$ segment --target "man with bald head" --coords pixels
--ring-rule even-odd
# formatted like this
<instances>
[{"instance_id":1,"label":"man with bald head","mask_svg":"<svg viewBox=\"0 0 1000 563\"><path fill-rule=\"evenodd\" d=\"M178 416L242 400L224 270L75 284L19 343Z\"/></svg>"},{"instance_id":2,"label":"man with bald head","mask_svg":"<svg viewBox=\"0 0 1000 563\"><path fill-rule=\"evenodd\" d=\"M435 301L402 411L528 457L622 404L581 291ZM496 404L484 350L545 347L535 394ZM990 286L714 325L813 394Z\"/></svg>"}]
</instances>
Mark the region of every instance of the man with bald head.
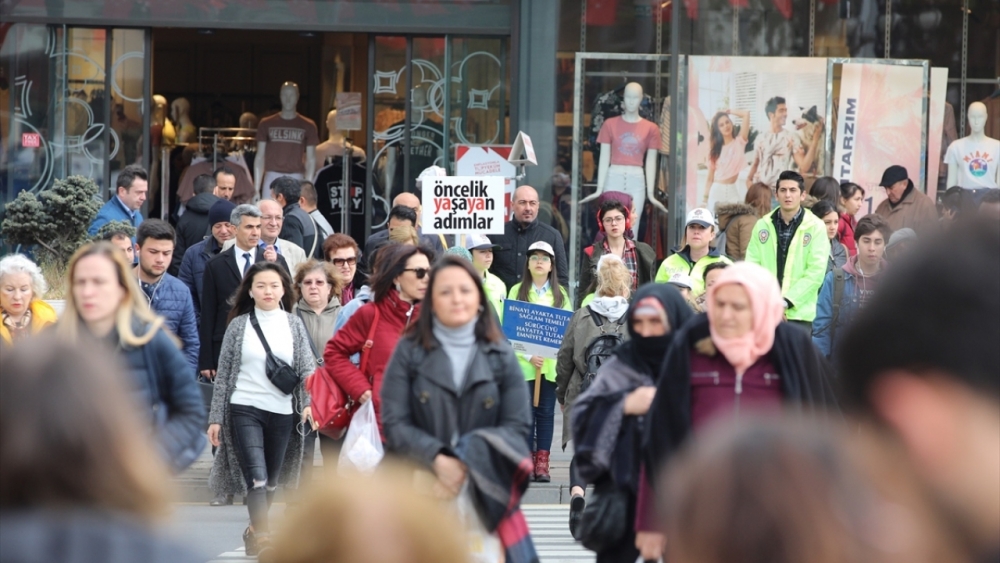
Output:
<instances>
[{"instance_id":1,"label":"man with bald head","mask_svg":"<svg viewBox=\"0 0 1000 563\"><path fill-rule=\"evenodd\" d=\"M501 247L494 251L494 259L491 271L501 279L507 287L511 287L521 280L527 257L527 249L533 243L542 241L551 245L555 252L555 266L560 283L568 288L568 264L563 239L560 233L551 226L538 222L539 198L537 191L532 186L521 186L515 190L512 200L513 216L509 222L505 223L503 235L489 235L492 242Z\"/></svg>"},{"instance_id":2,"label":"man with bald head","mask_svg":"<svg viewBox=\"0 0 1000 563\"><path fill-rule=\"evenodd\" d=\"M258 202L257 206L261 213L260 237L257 243L263 251L272 250L286 262L290 275L294 276L297 266L307 260L305 252L301 247L290 241L279 238L284 222L283 207L277 202L270 199L264 199ZM224 250L229 248L235 243L235 239L231 239L224 244Z\"/></svg>"},{"instance_id":3,"label":"man with bald head","mask_svg":"<svg viewBox=\"0 0 1000 563\"><path fill-rule=\"evenodd\" d=\"M422 245L434 250L438 256L445 251L440 235L422 235L422 230L420 225L422 209L420 198L416 194L408 192L403 192L396 196L392 202L393 208L400 206L412 209L415 213L417 222L414 226L420 236ZM362 257L361 270L367 274L371 271L372 259L379 248L388 244L390 230L398 224L395 223L404 220L400 217L395 217L390 213L386 229L372 234L365 243Z\"/></svg>"}]
</instances>

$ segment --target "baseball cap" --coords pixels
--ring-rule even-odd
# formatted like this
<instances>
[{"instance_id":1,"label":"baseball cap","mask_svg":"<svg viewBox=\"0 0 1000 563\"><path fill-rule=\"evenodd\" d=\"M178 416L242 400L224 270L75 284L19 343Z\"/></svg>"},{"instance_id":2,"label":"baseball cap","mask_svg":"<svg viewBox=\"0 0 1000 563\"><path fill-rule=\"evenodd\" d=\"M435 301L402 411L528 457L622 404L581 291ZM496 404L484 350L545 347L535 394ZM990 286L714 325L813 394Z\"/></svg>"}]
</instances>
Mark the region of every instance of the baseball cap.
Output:
<instances>
[{"instance_id":1,"label":"baseball cap","mask_svg":"<svg viewBox=\"0 0 1000 563\"><path fill-rule=\"evenodd\" d=\"M555 254L553 248L549 243L543 241L539 241L530 245L528 249L528 253L538 250L545 252L551 256L555 258Z\"/></svg>"},{"instance_id":2,"label":"baseball cap","mask_svg":"<svg viewBox=\"0 0 1000 563\"><path fill-rule=\"evenodd\" d=\"M906 169L900 165L892 165L885 170L879 185L881 187L888 187L903 180L908 180L908 174Z\"/></svg>"},{"instance_id":3,"label":"baseball cap","mask_svg":"<svg viewBox=\"0 0 1000 563\"><path fill-rule=\"evenodd\" d=\"M680 273L675 273L670 277L668 282L669 284L689 289L693 289L693 282L690 276L686 274Z\"/></svg>"},{"instance_id":4,"label":"baseball cap","mask_svg":"<svg viewBox=\"0 0 1000 563\"><path fill-rule=\"evenodd\" d=\"M465 248L468 250L495 250L500 248L500 245L494 244L487 236L480 234L467 234L465 240Z\"/></svg>"},{"instance_id":5,"label":"baseball cap","mask_svg":"<svg viewBox=\"0 0 1000 563\"><path fill-rule=\"evenodd\" d=\"M685 227L691 224L698 224L704 227L714 227L715 223L715 219L712 213L707 208L695 208L688 213L685 224Z\"/></svg>"}]
</instances>

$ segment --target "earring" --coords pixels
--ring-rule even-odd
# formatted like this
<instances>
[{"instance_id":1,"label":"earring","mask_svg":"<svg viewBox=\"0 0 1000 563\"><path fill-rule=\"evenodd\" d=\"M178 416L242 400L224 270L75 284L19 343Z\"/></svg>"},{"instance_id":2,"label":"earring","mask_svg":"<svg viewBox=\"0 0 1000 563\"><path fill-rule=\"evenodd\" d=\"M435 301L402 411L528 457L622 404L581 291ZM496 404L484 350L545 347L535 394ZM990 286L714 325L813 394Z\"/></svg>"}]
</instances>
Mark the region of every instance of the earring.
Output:
<instances>
[{"instance_id":1,"label":"earring","mask_svg":"<svg viewBox=\"0 0 1000 563\"><path fill-rule=\"evenodd\" d=\"M480 305L478 308L478 311L481 315L485 310L484 306Z\"/></svg>"},{"instance_id":2,"label":"earring","mask_svg":"<svg viewBox=\"0 0 1000 563\"><path fill-rule=\"evenodd\" d=\"M252 293L253 292L249 293L249 296L251 300L254 300L254 297Z\"/></svg>"},{"instance_id":3,"label":"earring","mask_svg":"<svg viewBox=\"0 0 1000 563\"><path fill-rule=\"evenodd\" d=\"M395 288L397 292L401 292L401 287L399 283L396 283L395 286Z\"/></svg>"}]
</instances>

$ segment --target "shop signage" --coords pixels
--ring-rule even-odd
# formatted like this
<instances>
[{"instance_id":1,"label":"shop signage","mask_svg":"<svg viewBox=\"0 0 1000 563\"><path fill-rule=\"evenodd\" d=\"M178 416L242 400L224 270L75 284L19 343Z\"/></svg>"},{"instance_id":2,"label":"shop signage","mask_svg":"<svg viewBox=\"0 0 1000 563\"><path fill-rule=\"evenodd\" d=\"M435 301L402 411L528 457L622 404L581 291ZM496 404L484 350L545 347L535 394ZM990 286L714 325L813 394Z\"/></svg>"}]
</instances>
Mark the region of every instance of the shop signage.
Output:
<instances>
[{"instance_id":1,"label":"shop signage","mask_svg":"<svg viewBox=\"0 0 1000 563\"><path fill-rule=\"evenodd\" d=\"M424 234L504 234L504 178L497 176L438 176L424 179L422 190L422 230Z\"/></svg>"},{"instance_id":2,"label":"shop signage","mask_svg":"<svg viewBox=\"0 0 1000 563\"><path fill-rule=\"evenodd\" d=\"M504 178L504 194L503 207L504 221L508 220L511 214L511 203L516 184L515 177L517 173L517 167L507 160L511 154L512 147L508 145L481 145L477 146L467 145L458 145L456 149L455 172L457 176L500 176Z\"/></svg>"},{"instance_id":3,"label":"shop signage","mask_svg":"<svg viewBox=\"0 0 1000 563\"><path fill-rule=\"evenodd\" d=\"M917 189L923 190L924 186L920 180L923 169L923 137L925 87L923 67L892 64L842 63L832 175L842 182L847 181L856 183L865 189L867 197L856 217L861 217L874 211L886 196L885 191L878 186L885 168L890 164L898 164L906 168Z\"/></svg>"},{"instance_id":4,"label":"shop signage","mask_svg":"<svg viewBox=\"0 0 1000 563\"><path fill-rule=\"evenodd\" d=\"M362 129L362 97L361 93L355 92L344 92L336 94L336 99L337 113L335 117L335 124L338 130L343 131L357 131Z\"/></svg>"},{"instance_id":5,"label":"shop signage","mask_svg":"<svg viewBox=\"0 0 1000 563\"><path fill-rule=\"evenodd\" d=\"M535 355L550 359L556 358L568 324L574 313L567 310L510 299L504 301L503 322L503 330L515 351L530 355Z\"/></svg>"},{"instance_id":6,"label":"shop signage","mask_svg":"<svg viewBox=\"0 0 1000 563\"><path fill-rule=\"evenodd\" d=\"M36 133L22 133L22 138L21 143L22 147L27 148L39 148L41 145L41 139L40 134Z\"/></svg>"}]
</instances>

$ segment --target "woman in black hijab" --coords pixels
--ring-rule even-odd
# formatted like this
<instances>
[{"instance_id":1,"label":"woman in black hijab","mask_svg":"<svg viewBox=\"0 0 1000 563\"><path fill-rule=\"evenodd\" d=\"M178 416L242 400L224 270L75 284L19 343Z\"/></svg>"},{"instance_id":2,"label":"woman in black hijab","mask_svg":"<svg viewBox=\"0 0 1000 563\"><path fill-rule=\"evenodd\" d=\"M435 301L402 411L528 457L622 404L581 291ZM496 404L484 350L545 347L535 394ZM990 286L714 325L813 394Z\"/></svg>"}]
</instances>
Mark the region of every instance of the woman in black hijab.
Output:
<instances>
[{"instance_id":1,"label":"woman in black hijab","mask_svg":"<svg viewBox=\"0 0 1000 563\"><path fill-rule=\"evenodd\" d=\"M678 291L672 285L649 283L639 288L626 315L631 339L620 346L613 357L601 367L592 386L578 397L572 409L573 436L577 466L581 477L596 488L579 527L579 534L584 546L596 552L598 563L622 562L633 563L639 555L635 542L634 522L642 456L643 419L655 396L657 375L674 333L694 314Z\"/></svg>"}]
</instances>

